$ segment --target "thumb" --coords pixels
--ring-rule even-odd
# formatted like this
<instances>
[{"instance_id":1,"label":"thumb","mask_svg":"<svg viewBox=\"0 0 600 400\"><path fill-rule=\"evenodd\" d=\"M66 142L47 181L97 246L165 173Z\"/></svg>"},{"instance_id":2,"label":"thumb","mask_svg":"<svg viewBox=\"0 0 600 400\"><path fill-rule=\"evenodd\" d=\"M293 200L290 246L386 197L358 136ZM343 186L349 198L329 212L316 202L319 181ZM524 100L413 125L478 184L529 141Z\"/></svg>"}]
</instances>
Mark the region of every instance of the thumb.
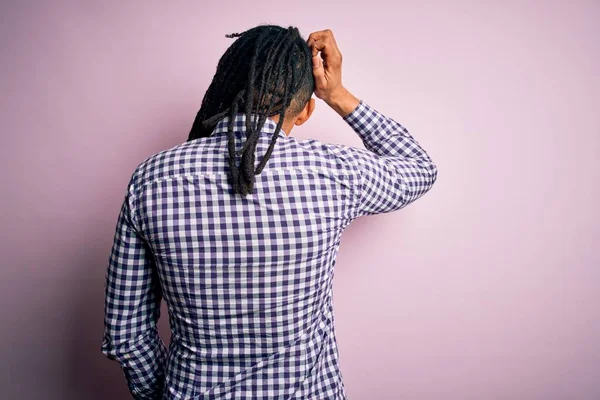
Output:
<instances>
[{"instance_id":1,"label":"thumb","mask_svg":"<svg viewBox=\"0 0 600 400\"><path fill-rule=\"evenodd\" d=\"M323 62L318 55L317 55L312 58L313 72L316 88L324 88L326 85L325 73L324 69Z\"/></svg>"}]
</instances>

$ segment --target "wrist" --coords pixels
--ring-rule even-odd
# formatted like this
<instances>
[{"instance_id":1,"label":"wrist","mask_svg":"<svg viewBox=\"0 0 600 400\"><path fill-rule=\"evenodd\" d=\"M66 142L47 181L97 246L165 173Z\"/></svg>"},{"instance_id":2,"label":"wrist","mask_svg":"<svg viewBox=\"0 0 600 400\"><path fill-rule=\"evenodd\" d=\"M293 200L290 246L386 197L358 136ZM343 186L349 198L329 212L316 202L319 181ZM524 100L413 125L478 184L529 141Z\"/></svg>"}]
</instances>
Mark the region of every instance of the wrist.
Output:
<instances>
[{"instance_id":1,"label":"wrist","mask_svg":"<svg viewBox=\"0 0 600 400\"><path fill-rule=\"evenodd\" d=\"M342 117L344 117L351 113L359 104L360 100L349 92L345 87L341 86L331 93L331 95L324 101Z\"/></svg>"}]
</instances>

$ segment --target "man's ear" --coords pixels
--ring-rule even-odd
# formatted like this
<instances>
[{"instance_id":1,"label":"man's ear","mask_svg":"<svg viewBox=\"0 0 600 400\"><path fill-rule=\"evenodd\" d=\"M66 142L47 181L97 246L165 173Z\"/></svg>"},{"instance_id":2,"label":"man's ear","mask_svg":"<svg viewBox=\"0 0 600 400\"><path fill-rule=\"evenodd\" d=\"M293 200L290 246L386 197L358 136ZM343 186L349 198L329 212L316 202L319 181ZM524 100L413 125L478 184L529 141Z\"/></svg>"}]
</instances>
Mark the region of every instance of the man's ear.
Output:
<instances>
[{"instance_id":1,"label":"man's ear","mask_svg":"<svg viewBox=\"0 0 600 400\"><path fill-rule=\"evenodd\" d=\"M299 126L306 122L311 116L315 108L316 104L315 99L311 97L309 101L307 103L304 108L296 117L295 126Z\"/></svg>"}]
</instances>

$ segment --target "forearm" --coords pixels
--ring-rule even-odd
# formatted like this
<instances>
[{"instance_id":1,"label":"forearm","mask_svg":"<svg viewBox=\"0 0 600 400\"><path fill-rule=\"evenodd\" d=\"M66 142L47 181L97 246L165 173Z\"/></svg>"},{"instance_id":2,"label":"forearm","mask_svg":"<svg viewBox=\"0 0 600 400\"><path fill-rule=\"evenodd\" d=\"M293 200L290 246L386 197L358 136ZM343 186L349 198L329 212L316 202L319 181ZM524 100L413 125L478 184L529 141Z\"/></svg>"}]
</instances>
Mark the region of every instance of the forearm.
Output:
<instances>
[{"instance_id":1,"label":"forearm","mask_svg":"<svg viewBox=\"0 0 600 400\"><path fill-rule=\"evenodd\" d=\"M324 99L325 102L342 117L348 116L359 104L360 100L344 87L342 86L331 94L328 98Z\"/></svg>"},{"instance_id":2,"label":"forearm","mask_svg":"<svg viewBox=\"0 0 600 400\"><path fill-rule=\"evenodd\" d=\"M410 134L406 128L391 118L384 115L373 108L363 101L359 101L356 105L354 109L343 117L344 119L360 137L366 149L371 151L378 155L396 158L420 160L422 162L432 163L431 159L427 153L414 137ZM353 103L347 97L344 104L348 107Z\"/></svg>"}]
</instances>

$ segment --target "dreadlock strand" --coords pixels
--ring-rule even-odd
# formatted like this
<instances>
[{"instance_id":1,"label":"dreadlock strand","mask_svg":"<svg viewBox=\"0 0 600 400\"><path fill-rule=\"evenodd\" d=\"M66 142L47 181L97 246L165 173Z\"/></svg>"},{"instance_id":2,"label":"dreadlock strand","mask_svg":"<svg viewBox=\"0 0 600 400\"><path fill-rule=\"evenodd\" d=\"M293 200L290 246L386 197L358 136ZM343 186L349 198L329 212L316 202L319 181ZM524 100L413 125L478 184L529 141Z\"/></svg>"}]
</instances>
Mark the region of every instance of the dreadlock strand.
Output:
<instances>
[{"instance_id":1,"label":"dreadlock strand","mask_svg":"<svg viewBox=\"0 0 600 400\"><path fill-rule=\"evenodd\" d=\"M274 149L275 144L282 127L284 121L286 109L291 101L291 97L287 91L284 94L283 106L281 110L279 115L279 119L275 130L273 134L268 148L255 171L256 175L260 174L264 168ZM286 78L286 84L290 85L289 84L292 79L292 73L290 73L289 69L294 68L288 64L288 74Z\"/></svg>"},{"instance_id":2,"label":"dreadlock strand","mask_svg":"<svg viewBox=\"0 0 600 400\"><path fill-rule=\"evenodd\" d=\"M229 164L231 173L230 174L233 186L235 191L238 192L240 188L239 176L239 172L236 161L235 147L236 149L235 140L234 126L235 122L235 116L238 110L238 102L242 97L244 93L242 90L236 96L231 106L228 124L228 128L227 132L228 140Z\"/></svg>"},{"instance_id":3,"label":"dreadlock strand","mask_svg":"<svg viewBox=\"0 0 600 400\"><path fill-rule=\"evenodd\" d=\"M283 90L283 100L281 108L279 112L279 119L275 131L274 131L268 148L265 154L262 158L254 174L257 175L261 173L271 155L280 132L285 118L285 113L291 101L291 96L288 90ZM285 59L281 58L278 60L280 65L279 71L286 70L285 79L285 87L293 86L294 73L293 72L294 68L291 64L289 59L292 58L292 53L288 52L287 51ZM291 39L288 44L284 49L286 52L293 43Z\"/></svg>"},{"instance_id":4,"label":"dreadlock strand","mask_svg":"<svg viewBox=\"0 0 600 400\"><path fill-rule=\"evenodd\" d=\"M286 42L281 37L286 35L284 31L275 39L279 40L278 44L269 51L267 56L267 60L261 72L261 88L258 97L256 101L258 105L256 108L259 116L253 131L249 135L240 152L242 155L247 151L254 152L256 147L260 132L266 121L266 119L270 114L274 102L269 102L266 110L260 108L260 105L264 104L264 90L267 85L268 87L268 80L264 79L272 74L268 70L272 70L274 66L273 61L277 60L278 49ZM279 79L280 71L276 71L277 73L272 81L275 82ZM247 114L245 118L250 119L251 114ZM242 158L247 162L250 160ZM252 163L251 167L253 170L254 166Z\"/></svg>"}]
</instances>

